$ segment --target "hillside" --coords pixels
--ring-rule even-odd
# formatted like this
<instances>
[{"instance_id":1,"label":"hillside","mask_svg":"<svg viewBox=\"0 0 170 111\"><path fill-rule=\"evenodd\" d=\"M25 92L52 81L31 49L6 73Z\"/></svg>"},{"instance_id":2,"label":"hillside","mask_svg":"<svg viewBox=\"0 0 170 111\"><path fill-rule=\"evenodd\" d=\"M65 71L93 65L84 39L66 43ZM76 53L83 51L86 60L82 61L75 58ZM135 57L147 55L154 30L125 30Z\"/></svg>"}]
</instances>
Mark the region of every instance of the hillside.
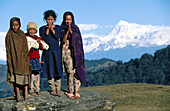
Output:
<instances>
[{"instance_id":1,"label":"hillside","mask_svg":"<svg viewBox=\"0 0 170 111\"><path fill-rule=\"evenodd\" d=\"M112 59L102 58L104 59L96 60L85 60L85 70L88 71L92 71L93 72L99 70L104 69L110 66L115 65L116 65L116 61L110 60Z\"/></svg>"},{"instance_id":2,"label":"hillside","mask_svg":"<svg viewBox=\"0 0 170 111\"><path fill-rule=\"evenodd\" d=\"M5 80L6 82L6 78L7 74L6 76L7 72L7 66L5 65L0 65L0 83L4 82Z\"/></svg>"},{"instance_id":3,"label":"hillside","mask_svg":"<svg viewBox=\"0 0 170 111\"><path fill-rule=\"evenodd\" d=\"M167 46L166 48L158 50L154 53L154 56L151 55L146 53L141 56L141 58L132 59L128 62L123 63L122 61L118 61L117 60L116 65L110 66L107 68L93 72L88 71L87 73L86 71L86 86L90 86L109 85L113 84L132 83L149 83L156 84L169 85L170 83L170 68L169 70L170 63L169 58L170 46Z\"/></svg>"},{"instance_id":4,"label":"hillside","mask_svg":"<svg viewBox=\"0 0 170 111\"><path fill-rule=\"evenodd\" d=\"M157 85L149 84L144 84L138 83L136 84L125 84L109 85L103 86L87 87L81 88L84 90L88 90L95 91L104 92L110 95L115 102L116 103L115 110L118 111L170 111L170 90L170 86Z\"/></svg>"},{"instance_id":5,"label":"hillside","mask_svg":"<svg viewBox=\"0 0 170 111\"><path fill-rule=\"evenodd\" d=\"M116 62L110 59L104 58L103 59L97 60L85 60L85 70L88 71L96 71L102 69L104 69L112 65L115 65L116 63ZM1 78L0 79L0 83L1 83L5 81L6 81L7 66L5 65L1 65L0 63L0 74Z\"/></svg>"}]
</instances>

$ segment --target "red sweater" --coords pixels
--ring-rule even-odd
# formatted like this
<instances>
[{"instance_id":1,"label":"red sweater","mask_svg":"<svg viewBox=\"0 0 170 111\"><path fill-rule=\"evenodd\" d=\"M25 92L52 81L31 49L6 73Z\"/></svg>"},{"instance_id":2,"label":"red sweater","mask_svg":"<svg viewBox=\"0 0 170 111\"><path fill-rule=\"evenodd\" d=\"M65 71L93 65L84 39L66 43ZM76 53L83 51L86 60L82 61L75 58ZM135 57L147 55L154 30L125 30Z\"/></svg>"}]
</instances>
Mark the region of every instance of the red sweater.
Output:
<instances>
[{"instance_id":1,"label":"red sweater","mask_svg":"<svg viewBox=\"0 0 170 111\"><path fill-rule=\"evenodd\" d=\"M43 46L41 42L40 45L40 46L39 49L31 48L29 51L30 57L30 59L37 58L39 61L40 56L39 51L40 50L38 49L43 50ZM37 36L35 37L37 38L32 37L28 35L28 37L30 37L35 40L39 39L42 40L42 38Z\"/></svg>"}]
</instances>

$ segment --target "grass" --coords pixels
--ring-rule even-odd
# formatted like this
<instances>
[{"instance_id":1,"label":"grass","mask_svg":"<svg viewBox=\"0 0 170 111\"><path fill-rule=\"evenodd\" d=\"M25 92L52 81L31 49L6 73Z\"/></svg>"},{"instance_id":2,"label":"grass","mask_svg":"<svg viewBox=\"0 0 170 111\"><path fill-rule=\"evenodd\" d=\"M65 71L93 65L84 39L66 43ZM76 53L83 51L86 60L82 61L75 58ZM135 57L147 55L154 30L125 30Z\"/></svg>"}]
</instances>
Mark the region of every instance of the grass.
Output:
<instances>
[{"instance_id":1,"label":"grass","mask_svg":"<svg viewBox=\"0 0 170 111\"><path fill-rule=\"evenodd\" d=\"M115 103L116 103L115 110L118 111L170 111L170 86L157 85L151 84L137 83L139 84L127 84L109 85L104 86L88 87L84 87L80 89L82 89L95 91L104 92L110 95Z\"/></svg>"}]
</instances>

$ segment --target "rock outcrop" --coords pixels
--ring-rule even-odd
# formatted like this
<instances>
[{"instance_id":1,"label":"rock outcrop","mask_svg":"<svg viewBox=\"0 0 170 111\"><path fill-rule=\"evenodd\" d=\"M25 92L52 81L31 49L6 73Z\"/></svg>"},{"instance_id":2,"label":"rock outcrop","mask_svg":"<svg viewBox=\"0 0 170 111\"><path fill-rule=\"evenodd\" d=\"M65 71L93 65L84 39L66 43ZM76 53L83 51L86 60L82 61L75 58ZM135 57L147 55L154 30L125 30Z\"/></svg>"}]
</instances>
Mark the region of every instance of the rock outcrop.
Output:
<instances>
[{"instance_id":1,"label":"rock outcrop","mask_svg":"<svg viewBox=\"0 0 170 111\"><path fill-rule=\"evenodd\" d=\"M71 100L64 95L63 91L62 93L63 95L60 97L49 94L49 92L45 91L42 92L43 95L39 96L33 97L32 96L30 100L23 101L21 102L17 102L13 99L7 98L0 100L0 111L40 111L93 111L114 111L114 108L115 104L111 98L110 97L110 96L104 93L91 91L84 90L80 90L81 99L80 97L80 99L72 100Z\"/></svg>"}]
</instances>

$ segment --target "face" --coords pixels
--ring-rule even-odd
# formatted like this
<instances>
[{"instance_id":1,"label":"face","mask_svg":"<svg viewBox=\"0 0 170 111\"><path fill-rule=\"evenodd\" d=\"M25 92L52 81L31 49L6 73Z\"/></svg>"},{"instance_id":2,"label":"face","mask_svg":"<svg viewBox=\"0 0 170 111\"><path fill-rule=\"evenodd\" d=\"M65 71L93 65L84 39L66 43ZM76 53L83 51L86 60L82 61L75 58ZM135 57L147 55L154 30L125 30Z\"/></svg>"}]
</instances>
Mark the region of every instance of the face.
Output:
<instances>
[{"instance_id":1,"label":"face","mask_svg":"<svg viewBox=\"0 0 170 111\"><path fill-rule=\"evenodd\" d=\"M29 31L29 35L34 36L35 36L36 32L37 31L33 28L30 28Z\"/></svg>"},{"instance_id":2,"label":"face","mask_svg":"<svg viewBox=\"0 0 170 111\"><path fill-rule=\"evenodd\" d=\"M46 20L47 24L51 24L52 25L55 19L51 16L49 16Z\"/></svg>"},{"instance_id":3,"label":"face","mask_svg":"<svg viewBox=\"0 0 170 111\"><path fill-rule=\"evenodd\" d=\"M18 32L19 27L20 27L18 22L17 21L13 21L12 29L16 32L17 30Z\"/></svg>"},{"instance_id":4,"label":"face","mask_svg":"<svg viewBox=\"0 0 170 111\"><path fill-rule=\"evenodd\" d=\"M72 18L69 14L68 16L67 14L65 22L67 26L68 25L72 23Z\"/></svg>"}]
</instances>

